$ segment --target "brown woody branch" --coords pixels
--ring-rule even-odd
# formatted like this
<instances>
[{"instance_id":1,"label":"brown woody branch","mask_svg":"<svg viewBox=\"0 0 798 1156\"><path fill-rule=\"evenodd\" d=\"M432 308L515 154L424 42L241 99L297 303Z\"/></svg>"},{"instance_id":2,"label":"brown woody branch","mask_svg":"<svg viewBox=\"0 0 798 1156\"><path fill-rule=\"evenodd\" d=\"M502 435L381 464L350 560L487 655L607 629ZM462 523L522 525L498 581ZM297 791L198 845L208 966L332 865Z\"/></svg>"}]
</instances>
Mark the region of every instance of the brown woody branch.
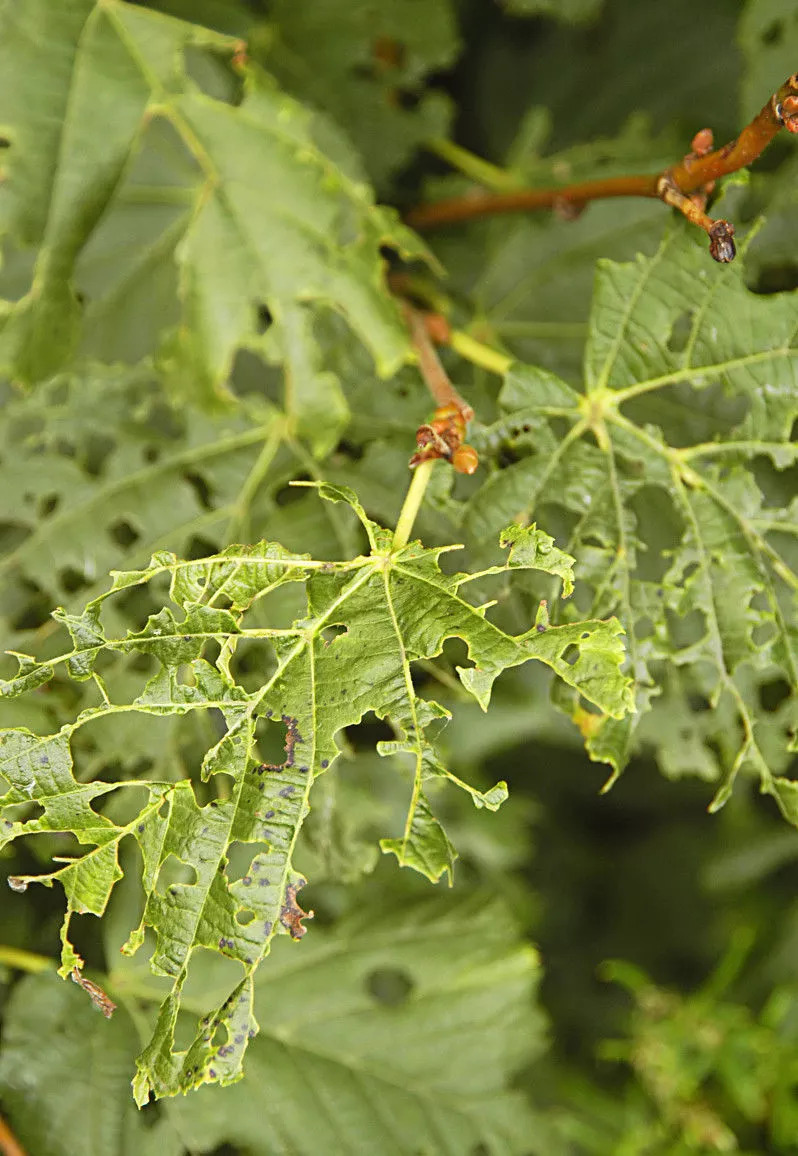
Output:
<instances>
[{"instance_id":1,"label":"brown woody branch","mask_svg":"<svg viewBox=\"0 0 798 1156\"><path fill-rule=\"evenodd\" d=\"M679 209L693 223L705 230L710 238L710 250L715 260L728 261L734 257L733 228L727 221L713 221L704 211L706 198L716 180L748 166L760 155L782 128L798 134L798 76L797 72L785 82L735 140L717 149L711 149L711 135L704 129L694 138L693 149L680 163L656 174L609 178L582 182L557 188L525 189L503 193L474 193L416 207L407 214L407 223L420 230L501 213L522 212L551 208L568 217L576 216L587 203L597 199L634 196L656 198Z\"/></svg>"},{"instance_id":2,"label":"brown woody branch","mask_svg":"<svg viewBox=\"0 0 798 1156\"><path fill-rule=\"evenodd\" d=\"M25 1152L1 1116L0 1118L0 1153L3 1156L26 1156Z\"/></svg>"},{"instance_id":3,"label":"brown woody branch","mask_svg":"<svg viewBox=\"0 0 798 1156\"><path fill-rule=\"evenodd\" d=\"M404 299L400 304L407 322L413 347L417 355L420 372L436 404L436 409L432 420L419 426L416 434L417 450L410 460L410 467L414 468L423 462L439 459L448 460L458 472L470 474L476 470L478 463L476 452L464 442L468 422L474 417L474 411L453 385L437 354L429 327L431 315L433 326L437 323L449 329L442 317L422 313ZM447 335L437 332L433 335L438 341L446 340Z\"/></svg>"}]
</instances>

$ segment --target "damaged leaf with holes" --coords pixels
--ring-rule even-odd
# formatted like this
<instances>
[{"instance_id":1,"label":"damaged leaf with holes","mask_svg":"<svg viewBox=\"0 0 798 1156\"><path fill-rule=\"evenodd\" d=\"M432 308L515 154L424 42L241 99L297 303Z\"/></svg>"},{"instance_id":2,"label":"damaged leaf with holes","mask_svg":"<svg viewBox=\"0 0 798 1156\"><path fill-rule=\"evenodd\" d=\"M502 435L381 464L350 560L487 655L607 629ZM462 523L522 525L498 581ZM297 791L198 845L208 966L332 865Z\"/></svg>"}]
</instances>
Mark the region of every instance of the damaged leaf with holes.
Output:
<instances>
[{"instance_id":1,"label":"damaged leaf with holes","mask_svg":"<svg viewBox=\"0 0 798 1156\"><path fill-rule=\"evenodd\" d=\"M600 261L590 320L583 389L529 366L515 365L506 376L500 398L502 416L485 435L486 441L511 447L516 460L492 475L462 511L469 540L477 544L499 529L510 512L540 520L579 561L579 583L572 603L550 600L553 619L616 614L625 627L637 710L620 719L589 714L569 688L556 687L556 698L581 729L591 757L610 763L617 778L634 750L650 749L667 776L699 775L715 785L714 808L726 801L740 772L752 773L792 823L798 822L798 795L789 773L798 731L798 557L794 469L798 454L792 431L798 414L798 333L795 292L761 297L747 288L743 260L722 269L710 264L687 224L673 223L655 255L626 264Z\"/></svg>"},{"instance_id":2,"label":"damaged leaf with holes","mask_svg":"<svg viewBox=\"0 0 798 1156\"><path fill-rule=\"evenodd\" d=\"M369 553L340 562L320 562L269 543L231 547L210 558L187 562L162 552L143 570L116 573L112 588L89 603L81 614L57 612L74 647L45 665L21 655L19 676L2 686L7 697L22 694L63 665L72 678L93 684L95 701L56 734L44 738L20 728L0 732L0 772L9 787L0 801L0 846L39 832L72 833L78 852L41 875L14 878L18 890L34 882L63 885L68 904L63 930L62 975L83 965L68 936L72 914L102 915L120 876L119 843L131 835L141 851L144 910L122 950L132 955L153 932L151 968L173 983L160 1008L154 1033L139 1058L134 1090L139 1103L211 1082L230 1083L240 1077L246 1046L258 1029L253 1009L253 978L276 933L302 938L306 916L298 897L306 881L292 865L296 839L309 809L312 784L341 753L335 736L371 711L390 724L396 739L377 745L388 773L409 774L407 816L403 831L382 840L382 849L434 881L451 874L456 852L429 803L428 787L448 779L471 795L475 806L494 811L507 796L505 783L483 792L454 777L436 752L435 737L450 712L416 693L412 663L439 655L447 637L464 639L469 663L458 671L463 685L485 710L498 674L532 660L548 667L599 718L621 719L633 707L624 662L623 632L615 618L554 625L533 624L519 636L506 633L467 598L470 581L532 570L554 575L571 591L571 560L535 527L510 527L503 539L511 548L504 563L477 574L442 572L442 548L393 547L393 536L368 519L351 491L322 485L322 498L348 505L359 518L369 544ZM112 782L76 778L70 742L83 727L133 712L156 719L202 712L224 720L216 741L206 751L197 778L165 782L134 779ZM175 1034L183 990L198 948L218 952L239 964L240 978L219 1007L208 1009L187 1048L177 1048ZM106 604L141 587L154 593L168 580L169 600L138 629L116 637L103 627ZM101 674L107 654L140 654L153 665L133 698L114 702ZM287 626L249 625L251 608L290 583L304 591L305 614ZM238 651L261 646L263 676L248 690L236 678ZM128 819L117 821L96 808L108 794L124 794ZM278 738L284 757L267 762L259 753L262 734ZM247 862L239 879L229 873L234 848L244 848ZM160 874L171 861L183 872L164 888ZM25 813L29 803L38 804L38 818Z\"/></svg>"},{"instance_id":3,"label":"damaged leaf with holes","mask_svg":"<svg viewBox=\"0 0 798 1156\"><path fill-rule=\"evenodd\" d=\"M218 60L234 58L241 46L233 38L121 0L31 0L22 5L5 5L0 16L0 72L19 81L4 85L0 108L0 129L9 142L0 205L0 233L31 256L27 288L7 288L0 331L0 365L18 381L42 382L59 370L95 360L132 362L156 355L165 379L197 396L225 395L236 352L245 345L284 370L297 404L297 422L312 442L323 426L321 449L329 449L348 412L339 381L325 369L313 339L314 317L330 309L339 313L370 352L381 374L391 373L408 356L408 343L394 302L384 284L382 246L420 257L424 248L391 210L378 207L368 186L351 167L350 152L315 114L285 94L256 64L239 62L239 87L226 82ZM202 56L210 92L197 83L187 62ZM28 80L45 70L51 81L44 87Z\"/></svg>"}]
</instances>

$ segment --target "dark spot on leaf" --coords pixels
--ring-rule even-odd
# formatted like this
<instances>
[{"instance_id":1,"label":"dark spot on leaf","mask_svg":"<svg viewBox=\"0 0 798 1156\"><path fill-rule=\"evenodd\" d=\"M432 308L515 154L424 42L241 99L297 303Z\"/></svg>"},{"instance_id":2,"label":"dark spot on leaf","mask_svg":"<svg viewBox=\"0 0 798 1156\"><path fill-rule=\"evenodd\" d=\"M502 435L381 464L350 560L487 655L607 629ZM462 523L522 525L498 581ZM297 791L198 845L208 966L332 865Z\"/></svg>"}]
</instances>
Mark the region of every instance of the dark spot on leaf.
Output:
<instances>
[{"instance_id":1,"label":"dark spot on leaf","mask_svg":"<svg viewBox=\"0 0 798 1156\"><path fill-rule=\"evenodd\" d=\"M140 833L144 832L145 828L145 823L141 823L137 825L137 832Z\"/></svg>"},{"instance_id":2,"label":"dark spot on leaf","mask_svg":"<svg viewBox=\"0 0 798 1156\"><path fill-rule=\"evenodd\" d=\"M270 810L266 812L264 817L267 819L270 819L274 817L275 813L273 810Z\"/></svg>"},{"instance_id":3,"label":"dark spot on leaf","mask_svg":"<svg viewBox=\"0 0 798 1156\"><path fill-rule=\"evenodd\" d=\"M320 764L322 769L326 769L329 765L329 760L325 759L323 759Z\"/></svg>"},{"instance_id":4,"label":"dark spot on leaf","mask_svg":"<svg viewBox=\"0 0 798 1156\"><path fill-rule=\"evenodd\" d=\"M131 548L139 539L141 535L129 522L124 519L120 519L108 528L108 534L117 545L125 549Z\"/></svg>"},{"instance_id":5,"label":"dark spot on leaf","mask_svg":"<svg viewBox=\"0 0 798 1156\"><path fill-rule=\"evenodd\" d=\"M366 980L367 989L374 999L383 1005L393 1007L403 1004L407 999L414 986L412 979L402 970L395 968L379 968L371 973Z\"/></svg>"},{"instance_id":6,"label":"dark spot on leaf","mask_svg":"<svg viewBox=\"0 0 798 1156\"><path fill-rule=\"evenodd\" d=\"M769 712L777 710L790 696L790 687L785 679L776 679L759 686L759 698L762 709Z\"/></svg>"},{"instance_id":7,"label":"dark spot on leaf","mask_svg":"<svg viewBox=\"0 0 798 1156\"><path fill-rule=\"evenodd\" d=\"M288 785L279 791L279 796L286 798L293 794L295 790L295 787L291 785Z\"/></svg>"},{"instance_id":8,"label":"dark spot on leaf","mask_svg":"<svg viewBox=\"0 0 798 1156\"><path fill-rule=\"evenodd\" d=\"M242 878L241 883L246 886L251 885L252 880L251 876L247 875Z\"/></svg>"},{"instance_id":9,"label":"dark spot on leaf","mask_svg":"<svg viewBox=\"0 0 798 1156\"><path fill-rule=\"evenodd\" d=\"M263 932L266 937L270 936L272 932L273 924L271 921L265 921L263 928Z\"/></svg>"}]
</instances>

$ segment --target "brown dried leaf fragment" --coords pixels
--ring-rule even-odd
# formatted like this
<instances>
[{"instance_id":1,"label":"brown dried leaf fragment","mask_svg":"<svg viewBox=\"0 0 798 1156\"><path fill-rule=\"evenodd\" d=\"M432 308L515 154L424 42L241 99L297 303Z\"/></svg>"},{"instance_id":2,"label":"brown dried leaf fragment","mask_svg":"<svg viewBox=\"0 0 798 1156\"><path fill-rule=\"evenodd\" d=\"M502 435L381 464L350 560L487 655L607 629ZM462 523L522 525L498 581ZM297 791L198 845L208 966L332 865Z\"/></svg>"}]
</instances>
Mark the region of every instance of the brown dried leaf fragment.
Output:
<instances>
[{"instance_id":1,"label":"brown dried leaf fragment","mask_svg":"<svg viewBox=\"0 0 798 1156\"><path fill-rule=\"evenodd\" d=\"M311 919L314 915L313 911L305 912L298 904L296 900L297 892L300 888L295 884L288 884L285 891L285 902L281 909L280 916L280 922L293 939L301 939L308 929L302 923L302 919Z\"/></svg>"},{"instance_id":2,"label":"brown dried leaf fragment","mask_svg":"<svg viewBox=\"0 0 798 1156\"><path fill-rule=\"evenodd\" d=\"M83 976L76 966L70 974L73 981L86 991L95 1007L107 1018L111 1018L117 1006L97 984Z\"/></svg>"}]
</instances>

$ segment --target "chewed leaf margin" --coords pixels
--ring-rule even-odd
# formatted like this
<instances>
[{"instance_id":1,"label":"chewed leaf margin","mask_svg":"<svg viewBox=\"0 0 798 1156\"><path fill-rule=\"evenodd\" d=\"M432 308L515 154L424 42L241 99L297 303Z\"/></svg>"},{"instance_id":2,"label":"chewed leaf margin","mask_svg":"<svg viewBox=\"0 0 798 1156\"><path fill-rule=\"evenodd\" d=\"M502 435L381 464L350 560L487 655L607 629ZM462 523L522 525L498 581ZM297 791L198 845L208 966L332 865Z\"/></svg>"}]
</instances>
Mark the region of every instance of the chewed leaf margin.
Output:
<instances>
[{"instance_id":1,"label":"chewed leaf margin","mask_svg":"<svg viewBox=\"0 0 798 1156\"><path fill-rule=\"evenodd\" d=\"M458 672L466 689L487 709L493 681L503 670L533 659L548 665L591 709L620 719L632 706L618 622L589 621L552 627L539 622L517 637L504 632L460 592L471 580L510 570L540 568L571 582L570 560L536 527L511 527L505 538L514 547L505 564L478 574L445 574L439 567L441 548L426 549L416 542L395 550L391 535L367 519L354 495L342 487L321 487L322 497L351 504L367 529L371 552L342 562L320 562L270 543L231 547L209 558L187 561L160 552L144 570L115 574L112 587L78 614L57 613L73 640L73 649L43 664L21 655L19 675L3 684L4 693L18 696L62 665L75 679L95 681L98 701L55 735L42 737L21 729L0 732L0 773L10 786L0 801L0 846L41 831L71 832L89 849L43 875L16 877L12 886L21 891L33 881L63 885L68 903L63 930L62 975L83 966L68 938L72 912L102 915L121 872L118 853L121 840L131 835L141 848L144 912L123 950L132 955L154 933L151 968L174 984L161 1007L153 1037L139 1058L135 1089L138 1103L210 1082L230 1083L240 1078L247 1041L258 1031L252 1008L254 974L276 933L301 938L306 916L296 898L306 882L292 862L314 779L329 769L340 752L335 736L370 711L390 722L397 739L378 748L412 770L412 789L404 833L382 841L382 849L433 880L451 873L456 852L432 810L425 790L432 780L448 780L470 793L476 807L495 810L508 796L504 782L483 793L462 782L440 760L432 738L450 712L415 692L412 664L439 655L447 638L463 638L472 664ZM191 779L168 783L140 779L81 782L74 773L71 739L76 730L100 718L131 711L159 716L213 710L224 719L224 733L203 759L198 778L214 791L218 774L233 785L203 804ZM192 954L200 946L237 961L243 975L220 1006L207 1012L187 1049L176 1050L175 1031ZM149 615L142 628L118 638L106 636L101 616L105 600L168 575L171 604ZM113 702L103 681L101 655L113 652L147 654L158 666L131 702ZM247 616L254 603L286 581L304 585L307 614L288 627L249 626ZM236 648L244 638L269 644L273 660L262 685L248 691L236 681ZM144 801L124 824L99 814L91 804L117 791L144 792ZM279 765L263 762L258 752L257 726L276 727L284 742L285 758ZM252 854L244 875L233 882L227 874L231 844L246 845ZM194 879L159 888L159 874L168 859L187 867ZM218 648L215 664L202 657L207 645ZM25 817L29 802L41 807L40 817Z\"/></svg>"}]
</instances>

